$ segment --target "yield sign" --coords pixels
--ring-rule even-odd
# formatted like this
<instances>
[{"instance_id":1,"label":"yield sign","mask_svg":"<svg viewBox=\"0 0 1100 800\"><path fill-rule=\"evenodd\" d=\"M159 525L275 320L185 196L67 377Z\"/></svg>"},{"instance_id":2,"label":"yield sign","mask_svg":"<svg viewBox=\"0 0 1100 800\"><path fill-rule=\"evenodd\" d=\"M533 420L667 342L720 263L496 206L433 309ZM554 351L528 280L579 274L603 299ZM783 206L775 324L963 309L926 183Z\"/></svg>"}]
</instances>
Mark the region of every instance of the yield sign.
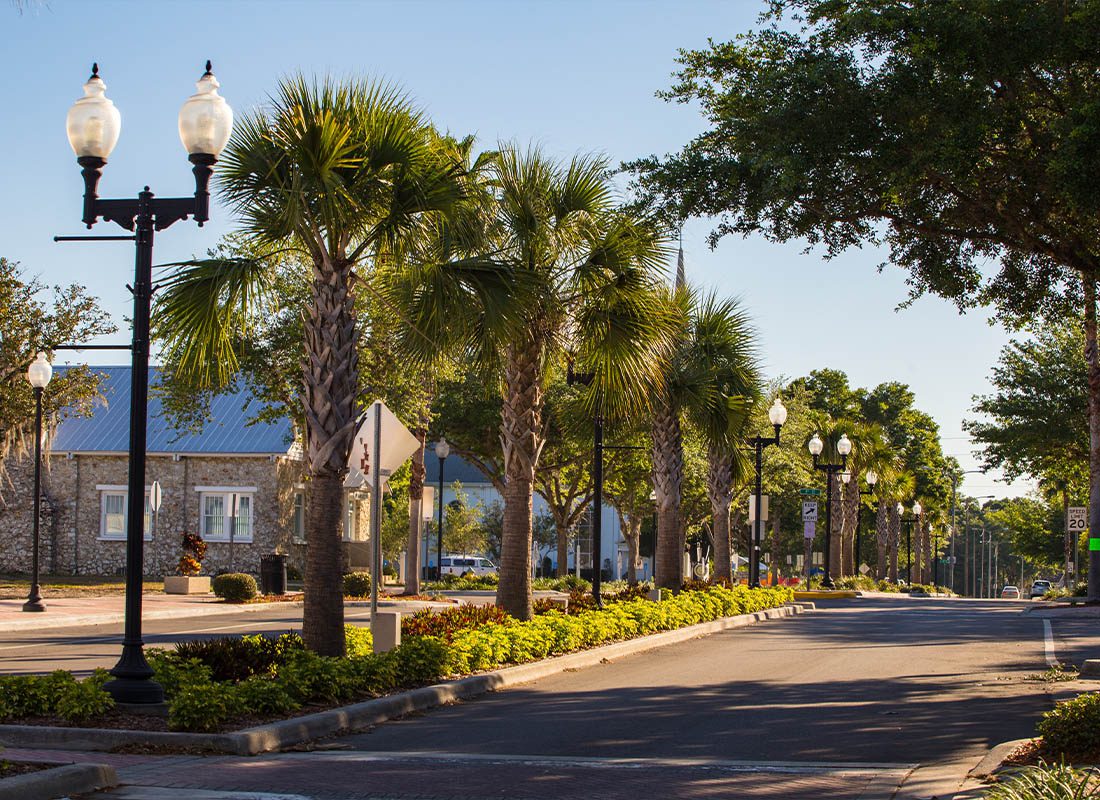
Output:
<instances>
[{"instance_id":1,"label":"yield sign","mask_svg":"<svg viewBox=\"0 0 1100 800\"><path fill-rule=\"evenodd\" d=\"M379 476L383 481L407 460L420 446L419 440L410 432L381 400L376 400L361 418L360 426L355 435L348 463L349 472L344 484L347 488L360 488L373 481L375 464L380 466ZM380 450L378 454L373 453L376 419L380 421Z\"/></svg>"}]
</instances>

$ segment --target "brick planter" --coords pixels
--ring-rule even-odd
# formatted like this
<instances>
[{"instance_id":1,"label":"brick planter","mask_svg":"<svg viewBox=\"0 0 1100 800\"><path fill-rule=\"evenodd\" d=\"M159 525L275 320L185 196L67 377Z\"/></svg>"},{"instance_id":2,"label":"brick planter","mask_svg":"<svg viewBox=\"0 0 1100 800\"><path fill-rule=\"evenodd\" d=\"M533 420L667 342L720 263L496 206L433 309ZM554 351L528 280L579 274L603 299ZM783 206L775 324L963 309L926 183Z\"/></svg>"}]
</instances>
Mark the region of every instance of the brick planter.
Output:
<instances>
[{"instance_id":1,"label":"brick planter","mask_svg":"<svg viewBox=\"0 0 1100 800\"><path fill-rule=\"evenodd\" d=\"M207 576L164 576L164 593L185 595L196 594L207 594L211 592L211 578Z\"/></svg>"}]
</instances>

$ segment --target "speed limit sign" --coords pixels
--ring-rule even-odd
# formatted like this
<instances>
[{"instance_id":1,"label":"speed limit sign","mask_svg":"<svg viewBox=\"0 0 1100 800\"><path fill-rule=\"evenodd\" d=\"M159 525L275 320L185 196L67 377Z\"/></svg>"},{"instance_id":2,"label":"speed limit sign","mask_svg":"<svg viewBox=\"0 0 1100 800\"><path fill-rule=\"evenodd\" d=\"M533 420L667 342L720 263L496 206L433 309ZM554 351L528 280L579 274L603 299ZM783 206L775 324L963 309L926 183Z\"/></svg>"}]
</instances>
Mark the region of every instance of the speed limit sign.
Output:
<instances>
[{"instance_id":1,"label":"speed limit sign","mask_svg":"<svg viewBox=\"0 0 1100 800\"><path fill-rule=\"evenodd\" d=\"M1071 533L1078 533L1084 531L1088 528L1087 511L1087 507L1069 507L1067 515L1066 526L1067 531Z\"/></svg>"}]
</instances>

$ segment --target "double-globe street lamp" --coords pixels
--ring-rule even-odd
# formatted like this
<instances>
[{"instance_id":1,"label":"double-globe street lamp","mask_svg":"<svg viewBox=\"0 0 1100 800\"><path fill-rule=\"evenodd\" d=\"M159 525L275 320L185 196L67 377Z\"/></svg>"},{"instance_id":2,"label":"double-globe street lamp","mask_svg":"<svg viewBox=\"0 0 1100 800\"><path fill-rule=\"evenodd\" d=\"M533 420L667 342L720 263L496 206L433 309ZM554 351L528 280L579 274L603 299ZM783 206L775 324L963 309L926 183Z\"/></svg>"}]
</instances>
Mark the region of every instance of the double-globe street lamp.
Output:
<instances>
[{"instance_id":1,"label":"double-globe street lamp","mask_svg":"<svg viewBox=\"0 0 1100 800\"><path fill-rule=\"evenodd\" d=\"M847 458L852 449L852 444L846 434L842 434L835 446L835 450L842 460L840 464L819 462L819 458L824 448L824 442L816 432L807 445L809 451L813 459L813 468L826 472L826 511L824 557L824 570L825 574L822 583L823 587L831 589L835 586L831 573L831 505L832 493L831 489L834 476L839 472L846 471Z\"/></svg>"},{"instance_id":2,"label":"double-globe street lamp","mask_svg":"<svg viewBox=\"0 0 1100 800\"><path fill-rule=\"evenodd\" d=\"M132 360L127 512L125 617L122 656L111 672L114 679L103 686L117 702L148 705L164 702L163 688L155 682L141 646L141 594L143 570L144 483L146 462L150 304L152 293L153 234L189 217L202 226L209 218L209 182L214 166L232 131L233 112L218 92L219 85L207 60L206 70L197 83L197 92L184 102L178 116L179 136L193 166L195 189L193 197L156 198L146 185L136 198L102 199L96 194L102 171L119 138L121 115L108 98L96 64L83 88L84 94L69 110L66 121L67 137L82 169L85 189L82 220L89 229L100 219L115 223L133 235L96 237L54 237L59 241L135 241L136 249L134 285L130 288L134 299L131 346L113 349L130 349Z\"/></svg>"},{"instance_id":3,"label":"double-globe street lamp","mask_svg":"<svg viewBox=\"0 0 1100 800\"><path fill-rule=\"evenodd\" d=\"M923 510L919 501L914 501L912 508L912 516L904 517L905 509L902 503L898 503L896 509L900 519L906 526L907 561L906 580L907 584L912 585L912 557L911 538L912 526L915 520L918 524L918 532L920 517Z\"/></svg>"},{"instance_id":4,"label":"double-globe street lamp","mask_svg":"<svg viewBox=\"0 0 1100 800\"><path fill-rule=\"evenodd\" d=\"M41 475L41 453L43 410L42 405L43 391L52 378L52 367L45 354L40 352L27 369L27 379L31 385L35 400L35 434L34 457L32 534L32 575L28 598L21 608L25 612L43 612L47 609L41 597L39 584L40 562Z\"/></svg>"},{"instance_id":5,"label":"double-globe street lamp","mask_svg":"<svg viewBox=\"0 0 1100 800\"><path fill-rule=\"evenodd\" d=\"M853 556L853 575L859 575L861 544L861 521L862 503L858 502L856 507L855 544ZM874 489L878 479L877 472L868 469L865 478L869 488L865 490L859 488L857 483L857 491L860 496L869 496L874 494ZM851 478L851 472L845 471L841 473L842 481L846 488Z\"/></svg>"},{"instance_id":6,"label":"double-globe street lamp","mask_svg":"<svg viewBox=\"0 0 1100 800\"><path fill-rule=\"evenodd\" d=\"M750 547L749 576L749 585L755 589L760 586L759 566L762 523L762 452L768 445L780 445L780 432L789 412L777 397L768 411L768 418L774 429L774 437L764 437L758 436L750 439L749 444L755 449L755 515Z\"/></svg>"},{"instance_id":7,"label":"double-globe street lamp","mask_svg":"<svg viewBox=\"0 0 1100 800\"><path fill-rule=\"evenodd\" d=\"M442 570L443 534L444 522L444 505L443 501L444 479L444 463L450 453L450 446L444 436L434 446L435 453L439 459L438 494L437 548L437 580L442 580L443 575Z\"/></svg>"}]
</instances>

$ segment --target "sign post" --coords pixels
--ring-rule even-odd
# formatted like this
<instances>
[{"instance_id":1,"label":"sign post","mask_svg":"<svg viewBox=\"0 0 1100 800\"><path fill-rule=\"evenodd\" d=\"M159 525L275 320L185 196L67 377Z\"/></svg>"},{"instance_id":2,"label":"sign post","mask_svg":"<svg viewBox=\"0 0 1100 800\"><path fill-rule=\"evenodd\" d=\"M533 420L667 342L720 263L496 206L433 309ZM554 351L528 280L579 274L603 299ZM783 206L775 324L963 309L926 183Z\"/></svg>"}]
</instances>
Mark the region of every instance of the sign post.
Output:
<instances>
[{"instance_id":1,"label":"sign post","mask_svg":"<svg viewBox=\"0 0 1100 800\"><path fill-rule=\"evenodd\" d=\"M1064 547L1064 557L1065 567L1062 586L1069 587L1074 577L1073 567L1074 555L1076 548L1076 542L1080 534L1088 529L1087 508L1070 506L1067 511ZM1089 550L1100 549L1093 546L1094 539L1089 538Z\"/></svg>"}]
</instances>

